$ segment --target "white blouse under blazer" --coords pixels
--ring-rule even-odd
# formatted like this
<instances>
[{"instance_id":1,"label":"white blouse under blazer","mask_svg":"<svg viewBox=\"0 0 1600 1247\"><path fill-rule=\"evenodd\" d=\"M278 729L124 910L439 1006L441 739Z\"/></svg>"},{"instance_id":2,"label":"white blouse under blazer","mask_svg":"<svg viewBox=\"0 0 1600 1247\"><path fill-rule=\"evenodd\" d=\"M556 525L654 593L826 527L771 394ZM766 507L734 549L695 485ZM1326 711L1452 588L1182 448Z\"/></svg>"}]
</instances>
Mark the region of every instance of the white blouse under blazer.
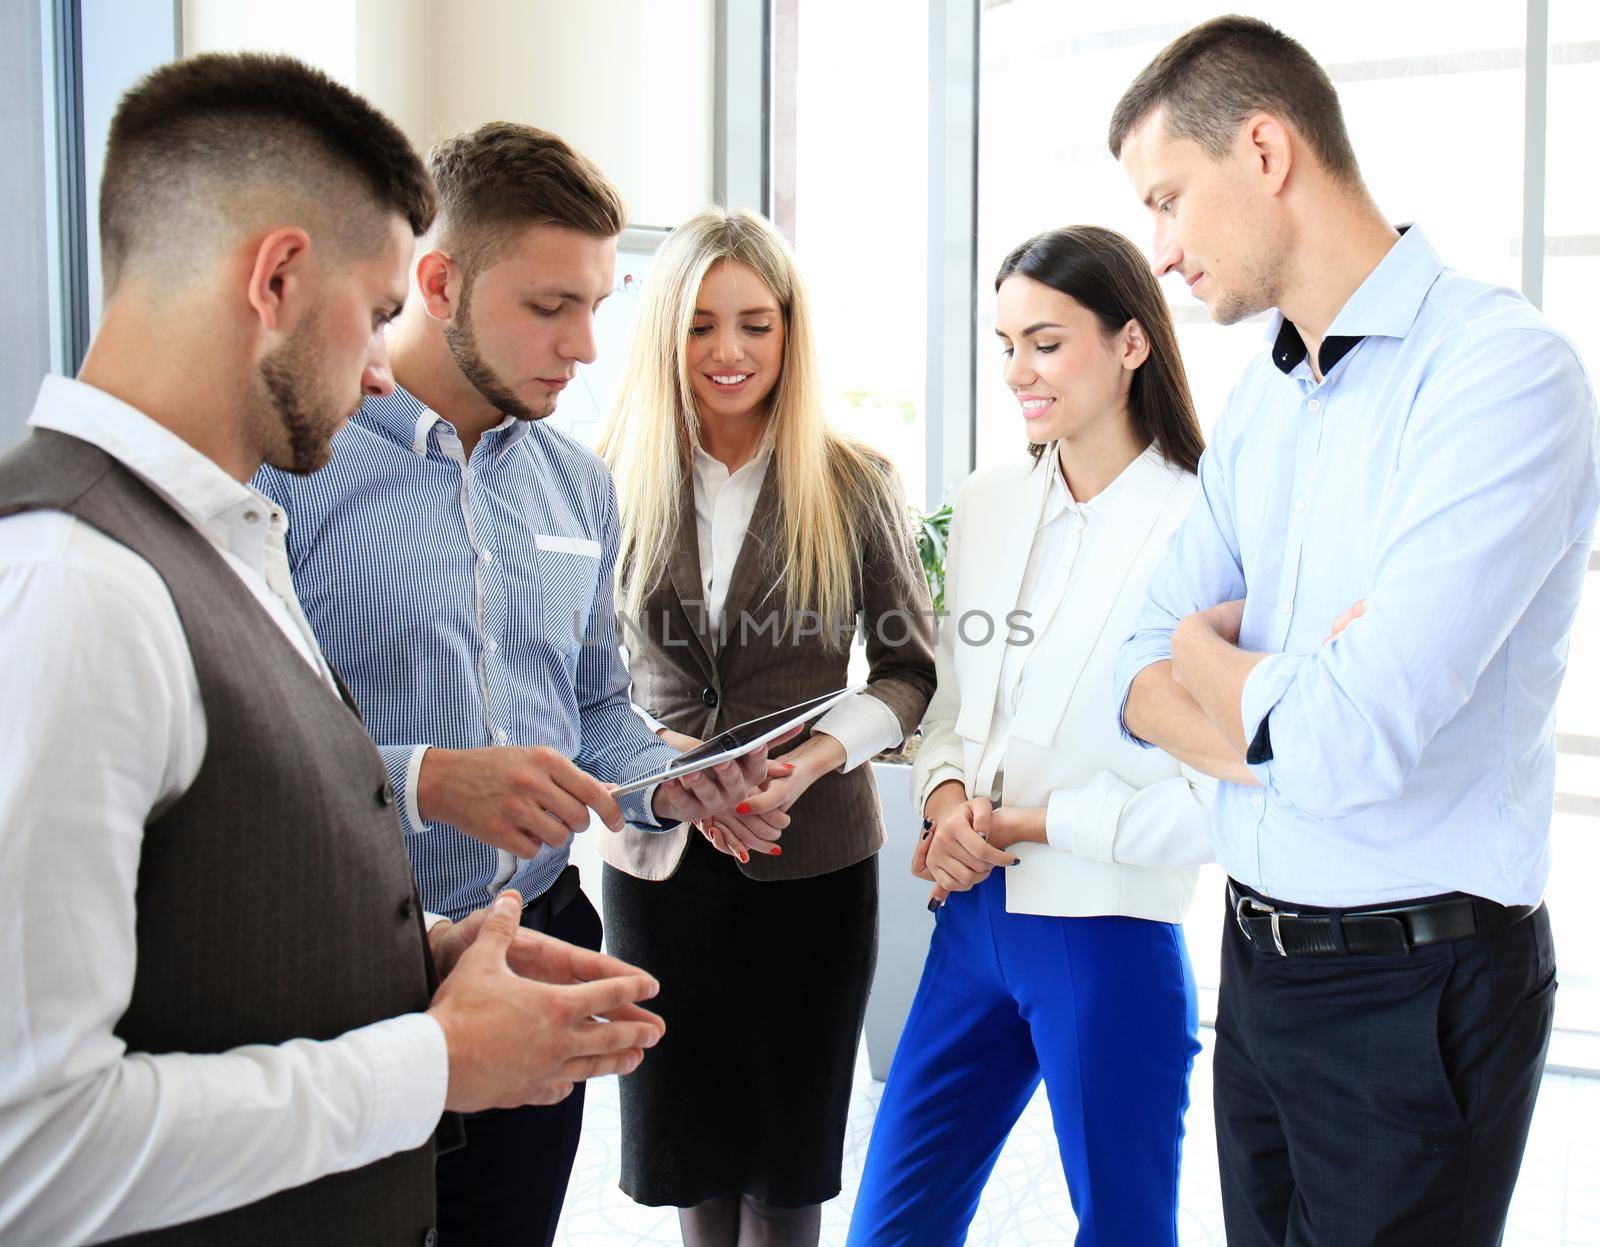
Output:
<instances>
[{"instance_id":1,"label":"white blouse under blazer","mask_svg":"<svg viewBox=\"0 0 1600 1247\"><path fill-rule=\"evenodd\" d=\"M1013 807L1046 806L1049 844L1021 843L1012 847L1021 864L1006 869L1008 911L1061 916L1122 915L1169 922L1180 922L1192 897L1199 865L1213 859L1209 804L1216 783L1158 750L1141 748L1122 737L1112 671L1119 648L1131 633L1149 578L1197 493L1196 477L1166 463L1152 446L1088 504L1076 504L1064 488L1054 445L1038 461L1022 460L974 473L958 491L946 559L946 611L936 645L937 690L924 719L912 786L920 809L933 789L946 780L959 779L967 791Z\"/></svg>"}]
</instances>

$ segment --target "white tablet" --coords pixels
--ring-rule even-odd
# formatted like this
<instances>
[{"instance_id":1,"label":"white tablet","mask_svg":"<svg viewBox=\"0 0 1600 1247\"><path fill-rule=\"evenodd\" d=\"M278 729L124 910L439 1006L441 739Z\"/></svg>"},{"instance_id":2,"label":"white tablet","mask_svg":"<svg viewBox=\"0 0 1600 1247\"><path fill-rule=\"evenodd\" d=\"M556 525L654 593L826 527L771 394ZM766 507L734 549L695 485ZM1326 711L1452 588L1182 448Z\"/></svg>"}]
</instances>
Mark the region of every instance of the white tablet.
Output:
<instances>
[{"instance_id":1,"label":"white tablet","mask_svg":"<svg viewBox=\"0 0 1600 1247\"><path fill-rule=\"evenodd\" d=\"M713 767L751 752L793 728L815 719L843 700L863 690L866 685L857 685L727 728L694 748L680 754L677 761L661 771L631 780L612 790L612 796L621 796L659 783Z\"/></svg>"}]
</instances>

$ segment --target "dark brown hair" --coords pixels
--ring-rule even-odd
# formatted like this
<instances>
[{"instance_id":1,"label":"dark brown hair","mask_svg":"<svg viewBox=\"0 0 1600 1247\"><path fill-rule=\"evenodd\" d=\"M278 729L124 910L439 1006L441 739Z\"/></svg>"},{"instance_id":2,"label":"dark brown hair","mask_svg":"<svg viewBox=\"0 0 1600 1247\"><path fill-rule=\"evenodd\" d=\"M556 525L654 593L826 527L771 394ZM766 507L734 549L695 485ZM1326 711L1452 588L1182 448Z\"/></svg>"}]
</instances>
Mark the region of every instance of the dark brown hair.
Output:
<instances>
[{"instance_id":1,"label":"dark brown hair","mask_svg":"<svg viewBox=\"0 0 1600 1247\"><path fill-rule=\"evenodd\" d=\"M1153 443L1166 461L1194 473L1204 447L1170 313L1146 260L1135 245L1116 232L1098 226L1073 226L1044 232L1019 245L1004 260L995 279L996 290L1012 275L1029 277L1076 301L1095 315L1106 335L1117 333L1132 320L1138 320L1149 342L1149 355L1132 376L1129 405L1132 427L1142 443ZM1047 448L1035 443L1029 447L1036 460Z\"/></svg>"},{"instance_id":2,"label":"dark brown hair","mask_svg":"<svg viewBox=\"0 0 1600 1247\"><path fill-rule=\"evenodd\" d=\"M558 136L531 126L495 121L440 142L430 154L430 165L440 198L442 243L470 273L512 233L535 224L556 224L602 239L613 237L623 230L627 216L619 193L597 166Z\"/></svg>"},{"instance_id":3,"label":"dark brown hair","mask_svg":"<svg viewBox=\"0 0 1600 1247\"><path fill-rule=\"evenodd\" d=\"M1117 158L1130 132L1160 109L1169 135L1195 141L1216 160L1225 155L1246 118L1261 111L1287 120L1307 141L1322 165L1340 182L1359 184L1360 175L1336 90L1326 72L1301 44L1262 20L1230 14L1208 21L1185 32L1160 52L1127 89L1113 112L1108 140L1112 155Z\"/></svg>"},{"instance_id":4,"label":"dark brown hair","mask_svg":"<svg viewBox=\"0 0 1600 1247\"><path fill-rule=\"evenodd\" d=\"M318 70L287 56L240 53L201 55L157 68L124 95L110 125L99 205L102 257L109 287L130 252L152 238L183 243L183 238L166 238L190 227L195 209L211 209L217 193L245 183L294 189L297 179L311 202L350 199L326 180L341 173L379 208L400 215L419 236L432 222L436 201L422 160L399 129L367 101ZM345 234L377 238L378 231L343 221Z\"/></svg>"}]
</instances>

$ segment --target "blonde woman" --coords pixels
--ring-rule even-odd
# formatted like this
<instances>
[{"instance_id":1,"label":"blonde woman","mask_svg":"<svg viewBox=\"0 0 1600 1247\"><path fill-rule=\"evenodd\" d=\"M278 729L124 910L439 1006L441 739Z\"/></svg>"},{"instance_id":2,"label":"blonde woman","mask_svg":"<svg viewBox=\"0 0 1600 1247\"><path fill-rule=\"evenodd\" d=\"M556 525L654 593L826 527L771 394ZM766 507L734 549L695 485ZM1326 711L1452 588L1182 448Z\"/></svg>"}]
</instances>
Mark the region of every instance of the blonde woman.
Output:
<instances>
[{"instance_id":1,"label":"blonde woman","mask_svg":"<svg viewBox=\"0 0 1600 1247\"><path fill-rule=\"evenodd\" d=\"M842 1142L855 1058L876 951L877 851L884 838L868 758L901 743L923 714L934 687L929 603L893 469L878 454L829 427L820 408L808 303L789 248L767 220L745 211L706 210L677 229L657 254L644 296L620 399L599 448L617 476L620 513L619 594L638 704L656 719L662 738L681 748L727 726L845 686L852 632L864 634L868 688L828 712L783 758L793 768L731 816L659 836L602 833L604 910L612 951L650 970L663 985L656 1003L669 1028L647 1069L623 1082L623 1190L643 1204L677 1206L686 1245L816 1244L822 1203L839 1192Z\"/></svg>"}]
</instances>

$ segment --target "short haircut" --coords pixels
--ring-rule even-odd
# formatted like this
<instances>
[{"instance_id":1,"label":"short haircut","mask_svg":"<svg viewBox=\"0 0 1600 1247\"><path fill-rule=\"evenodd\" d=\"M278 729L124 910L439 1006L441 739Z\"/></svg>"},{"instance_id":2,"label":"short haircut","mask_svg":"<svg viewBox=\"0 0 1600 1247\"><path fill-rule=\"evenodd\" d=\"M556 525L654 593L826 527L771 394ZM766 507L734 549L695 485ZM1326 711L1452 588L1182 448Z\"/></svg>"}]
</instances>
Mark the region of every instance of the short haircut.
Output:
<instances>
[{"instance_id":1,"label":"short haircut","mask_svg":"<svg viewBox=\"0 0 1600 1247\"><path fill-rule=\"evenodd\" d=\"M1108 140L1112 155L1118 158L1129 134L1152 114L1161 109L1168 134L1196 142L1216 160L1225 155L1246 118L1261 111L1288 120L1305 139L1328 172L1346 184L1359 184L1360 175L1336 90L1326 72L1302 45L1262 20L1234 15L1210 20L1185 32L1160 52L1127 89L1113 112Z\"/></svg>"},{"instance_id":2,"label":"short haircut","mask_svg":"<svg viewBox=\"0 0 1600 1247\"><path fill-rule=\"evenodd\" d=\"M401 215L416 235L427 231L435 212L435 196L424 164L400 130L368 102L321 72L291 57L243 53L201 55L160 67L126 92L110 126L100 197L101 248L107 288L113 286L129 258L147 249L180 259L221 221L247 226L264 213L298 208L308 229L319 225L346 245L376 247L383 240L381 213Z\"/></svg>"},{"instance_id":3,"label":"short haircut","mask_svg":"<svg viewBox=\"0 0 1600 1247\"><path fill-rule=\"evenodd\" d=\"M623 230L627 217L620 194L597 166L558 136L528 125L495 121L442 141L430 153L430 168L440 197L440 244L470 274L484 265L513 235L534 224L555 224L598 238L612 238Z\"/></svg>"}]
</instances>

